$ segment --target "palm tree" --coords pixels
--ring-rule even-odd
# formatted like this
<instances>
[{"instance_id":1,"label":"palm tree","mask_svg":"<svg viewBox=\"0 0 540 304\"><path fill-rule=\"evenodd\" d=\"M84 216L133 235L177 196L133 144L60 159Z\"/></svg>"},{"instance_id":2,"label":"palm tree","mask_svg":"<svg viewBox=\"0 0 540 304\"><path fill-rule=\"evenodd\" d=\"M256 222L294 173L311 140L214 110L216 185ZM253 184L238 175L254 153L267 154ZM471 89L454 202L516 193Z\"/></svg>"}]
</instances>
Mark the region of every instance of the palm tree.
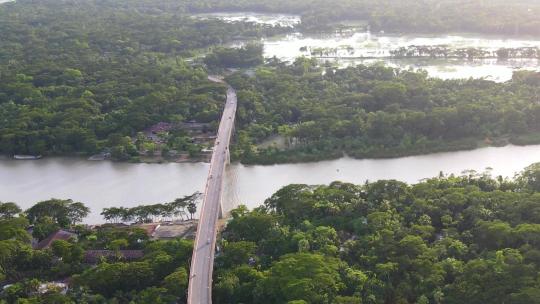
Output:
<instances>
[{"instance_id":1,"label":"palm tree","mask_svg":"<svg viewBox=\"0 0 540 304\"><path fill-rule=\"evenodd\" d=\"M187 208L190 214L190 218L191 220L193 219L193 215L196 213L197 207L196 201L192 201L188 204Z\"/></svg>"}]
</instances>

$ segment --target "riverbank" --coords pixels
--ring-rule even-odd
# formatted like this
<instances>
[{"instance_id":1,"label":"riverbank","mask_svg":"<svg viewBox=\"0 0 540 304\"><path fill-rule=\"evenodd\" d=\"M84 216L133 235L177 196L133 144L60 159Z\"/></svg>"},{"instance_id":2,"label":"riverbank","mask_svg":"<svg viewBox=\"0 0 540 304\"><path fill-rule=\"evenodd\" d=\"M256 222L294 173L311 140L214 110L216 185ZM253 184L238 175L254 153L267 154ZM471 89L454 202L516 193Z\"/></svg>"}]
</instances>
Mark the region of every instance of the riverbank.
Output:
<instances>
[{"instance_id":1,"label":"riverbank","mask_svg":"<svg viewBox=\"0 0 540 304\"><path fill-rule=\"evenodd\" d=\"M514 136L507 136L495 138L487 138L483 140L471 138L453 141L432 141L406 147L401 146L395 147L382 147L374 145L356 149L354 147L350 147L343 149L332 150L318 149L318 147L308 147L286 150L277 150L270 146L261 151L261 154L252 156L250 158L237 160L244 164L253 165L271 165L278 164L316 162L320 161L338 159L345 156L360 160L367 159L387 159L412 156L418 156L437 153L468 151L489 147L503 147L511 145L520 146L536 145L540 143L540 133L531 133L529 134ZM344 140L345 143L336 143L345 145L349 140Z\"/></svg>"},{"instance_id":2,"label":"riverbank","mask_svg":"<svg viewBox=\"0 0 540 304\"><path fill-rule=\"evenodd\" d=\"M89 224L96 224L104 221L100 213L104 208L115 206L132 207L171 201L204 189L209 167L207 163L178 163L153 164L114 162L107 161L95 162L80 158L60 158L51 157L36 161L17 161L6 159L0 159L0 201L18 203L24 210L37 202L54 198L65 199L69 198L85 203L92 211L85 221ZM366 159L360 160L347 157L317 162L289 164L265 165L246 165L234 163L228 166L225 175L223 207L227 212L241 203L254 209L283 186L290 184L326 184L336 181L340 181L361 184L368 180L394 179L410 183L415 183L422 179L437 176L440 172L459 175L465 170L474 170L481 172L490 167L493 176L511 177L533 163L540 162L540 145L526 146L507 145L503 147L488 147L467 151L449 152L385 159Z\"/></svg>"},{"instance_id":3,"label":"riverbank","mask_svg":"<svg viewBox=\"0 0 540 304\"><path fill-rule=\"evenodd\" d=\"M375 145L356 150L352 148L329 150L321 150L316 147L308 147L292 149L278 149L269 143L262 144L260 154L243 159L232 157L231 161L246 165L256 165L295 164L308 163L339 159L343 157L349 157L359 160L374 159L388 159L413 156L419 156L438 153L470 151L488 147L523 146L523 147L540 144L540 133L531 133L517 136L507 136L495 138L488 138L481 140L472 138L453 141L439 141L425 142L421 145L415 145L407 147L379 147ZM210 156L196 158L176 159L158 156L137 157L127 160L116 160L110 159L88 160L94 162L106 162L140 164L187 164L208 163ZM48 158L66 158L77 159L86 158L85 154L48 155ZM9 160L10 156L2 155L0 160Z\"/></svg>"}]
</instances>

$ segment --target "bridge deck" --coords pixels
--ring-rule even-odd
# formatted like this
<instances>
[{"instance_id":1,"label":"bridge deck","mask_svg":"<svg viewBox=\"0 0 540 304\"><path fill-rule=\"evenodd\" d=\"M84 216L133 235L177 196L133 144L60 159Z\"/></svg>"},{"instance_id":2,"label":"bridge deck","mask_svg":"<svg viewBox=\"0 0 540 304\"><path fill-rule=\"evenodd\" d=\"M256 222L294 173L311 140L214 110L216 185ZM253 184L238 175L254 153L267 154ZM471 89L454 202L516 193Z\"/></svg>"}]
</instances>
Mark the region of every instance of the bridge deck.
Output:
<instances>
[{"instance_id":1,"label":"bridge deck","mask_svg":"<svg viewBox=\"0 0 540 304\"><path fill-rule=\"evenodd\" d=\"M228 85L227 94L227 100L220 123L212 157L208 176L205 191L193 252L191 266L188 293L188 303L193 304L204 304L211 303L211 297L212 279L217 228L217 222L221 212L221 202L224 170L229 158L229 144L233 129L237 105L237 98L235 90ZM210 80L221 82L218 79L209 77Z\"/></svg>"}]
</instances>

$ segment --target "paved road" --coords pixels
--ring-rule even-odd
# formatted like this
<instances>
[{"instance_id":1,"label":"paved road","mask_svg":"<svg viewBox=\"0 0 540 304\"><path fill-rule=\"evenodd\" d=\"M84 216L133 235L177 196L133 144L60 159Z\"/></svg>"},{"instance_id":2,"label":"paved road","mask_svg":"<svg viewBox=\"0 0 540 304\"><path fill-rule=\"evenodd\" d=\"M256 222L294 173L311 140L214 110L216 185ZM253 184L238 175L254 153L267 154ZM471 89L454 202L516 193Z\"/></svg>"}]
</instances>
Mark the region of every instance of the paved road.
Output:
<instances>
[{"instance_id":1,"label":"paved road","mask_svg":"<svg viewBox=\"0 0 540 304\"><path fill-rule=\"evenodd\" d=\"M229 143L234 125L237 103L237 98L235 90L228 85L227 94L227 99L218 131L210 166L201 213L198 225L191 265L188 293L188 304L207 304L211 303L211 297L212 279L217 228L217 222L221 212L221 203L224 169L228 162L229 152ZM223 82L215 77L209 77L210 81Z\"/></svg>"}]
</instances>

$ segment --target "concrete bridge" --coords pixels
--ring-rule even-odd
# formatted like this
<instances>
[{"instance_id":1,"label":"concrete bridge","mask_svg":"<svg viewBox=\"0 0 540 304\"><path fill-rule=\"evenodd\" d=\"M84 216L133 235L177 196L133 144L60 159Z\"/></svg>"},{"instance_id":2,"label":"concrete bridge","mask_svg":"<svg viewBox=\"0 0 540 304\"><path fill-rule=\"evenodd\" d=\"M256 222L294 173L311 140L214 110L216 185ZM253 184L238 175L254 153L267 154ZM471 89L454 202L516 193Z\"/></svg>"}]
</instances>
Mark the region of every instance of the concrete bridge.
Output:
<instances>
[{"instance_id":1,"label":"concrete bridge","mask_svg":"<svg viewBox=\"0 0 540 304\"><path fill-rule=\"evenodd\" d=\"M212 280L218 220L223 214L221 202L222 198L223 178L226 165L230 162L229 146L234 126L235 117L237 106L237 100L236 91L227 84L227 98L218 131L210 164L209 174L207 179L203 202L200 215L191 263L188 292L188 304L207 304L211 303ZM216 82L225 83L217 77L210 76L209 80Z\"/></svg>"}]
</instances>

